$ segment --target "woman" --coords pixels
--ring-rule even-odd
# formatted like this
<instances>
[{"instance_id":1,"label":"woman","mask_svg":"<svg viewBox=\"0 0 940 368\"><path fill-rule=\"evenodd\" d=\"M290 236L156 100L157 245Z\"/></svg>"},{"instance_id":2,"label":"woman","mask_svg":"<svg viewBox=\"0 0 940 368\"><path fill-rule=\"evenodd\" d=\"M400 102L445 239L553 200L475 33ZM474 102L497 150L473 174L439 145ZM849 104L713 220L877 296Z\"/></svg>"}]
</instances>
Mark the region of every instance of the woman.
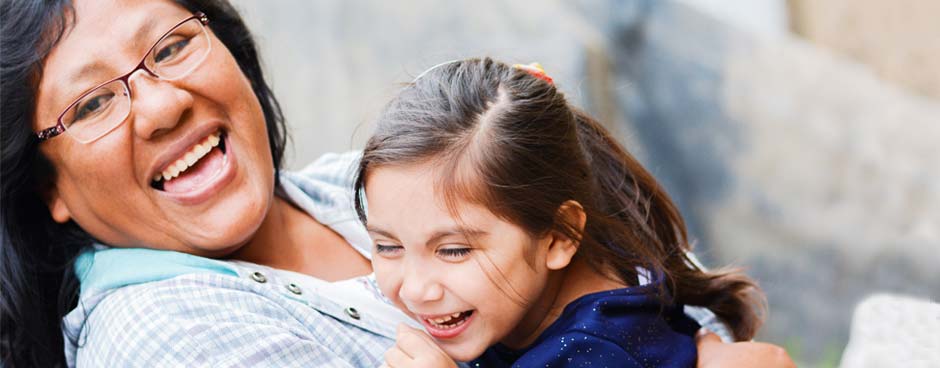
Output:
<instances>
[{"instance_id":1,"label":"woman","mask_svg":"<svg viewBox=\"0 0 940 368\"><path fill-rule=\"evenodd\" d=\"M2 348L4 366L312 366L377 366L383 353L393 343L395 323L407 320L377 294L368 260L370 243L351 206L350 182L356 154L325 156L300 173L279 172L286 136L279 108L264 80L251 36L236 12L223 0L79 1L3 1L2 6L2 181L3 261ZM736 348L767 358L767 346L718 345L717 353Z\"/></svg>"}]
</instances>

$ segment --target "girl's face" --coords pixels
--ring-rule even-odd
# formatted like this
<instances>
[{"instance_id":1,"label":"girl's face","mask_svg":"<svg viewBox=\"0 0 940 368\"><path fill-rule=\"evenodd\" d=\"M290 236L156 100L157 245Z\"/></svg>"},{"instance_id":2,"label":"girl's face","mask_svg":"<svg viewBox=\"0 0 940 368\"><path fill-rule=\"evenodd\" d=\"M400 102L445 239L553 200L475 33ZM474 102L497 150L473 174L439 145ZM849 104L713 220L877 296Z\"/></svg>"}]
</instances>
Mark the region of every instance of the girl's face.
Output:
<instances>
[{"instance_id":1,"label":"girl's face","mask_svg":"<svg viewBox=\"0 0 940 368\"><path fill-rule=\"evenodd\" d=\"M245 243L261 224L273 199L274 172L263 112L249 82L226 47L209 31L210 50L203 62L181 79L161 80L140 69L128 79L131 99L130 111L119 127L97 140L84 144L65 134L41 143L40 150L52 163L57 173L52 189L46 195L51 214L59 222L74 221L98 240L112 245L168 249L208 256L225 255ZM55 125L60 113L85 90L132 70L161 35L192 13L168 0L77 0L74 4L74 19L45 61L37 94L34 132ZM153 186L154 178L182 159L188 161L202 154L179 177L175 186L166 181L163 189ZM208 150L215 138L221 134L221 142Z\"/></svg>"},{"instance_id":2,"label":"girl's face","mask_svg":"<svg viewBox=\"0 0 940 368\"><path fill-rule=\"evenodd\" d=\"M429 165L379 167L370 173L365 187L368 205L368 229L375 245L373 265L381 291L404 311L423 324L428 332L451 357L465 361L478 357L488 347L498 342L512 345L513 341L526 339L540 323L544 314L529 311L540 304L550 273L545 261L552 236L532 237L520 228L497 217L485 208L467 203L459 203L460 220L454 219L435 193L434 179L438 173Z\"/></svg>"}]
</instances>

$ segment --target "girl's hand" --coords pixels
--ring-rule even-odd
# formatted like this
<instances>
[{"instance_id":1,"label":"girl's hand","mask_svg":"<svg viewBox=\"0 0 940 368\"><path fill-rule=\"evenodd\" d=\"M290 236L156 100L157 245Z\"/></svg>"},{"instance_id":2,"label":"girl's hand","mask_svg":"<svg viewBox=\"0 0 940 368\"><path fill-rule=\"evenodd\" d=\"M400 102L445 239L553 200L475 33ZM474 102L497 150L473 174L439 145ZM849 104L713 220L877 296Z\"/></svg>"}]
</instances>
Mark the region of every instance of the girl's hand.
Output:
<instances>
[{"instance_id":1,"label":"girl's hand","mask_svg":"<svg viewBox=\"0 0 940 368\"><path fill-rule=\"evenodd\" d=\"M725 343L715 334L703 329L696 335L696 343L698 351L698 360L697 367L757 367L780 368L796 368L795 364L784 349L778 346L766 343L750 342Z\"/></svg>"},{"instance_id":2,"label":"girl's hand","mask_svg":"<svg viewBox=\"0 0 940 368\"><path fill-rule=\"evenodd\" d=\"M389 349L385 354L386 363L382 367L399 368L422 367L435 368L446 368L457 367L456 363L444 352L437 345L425 332L399 323L396 341L396 345Z\"/></svg>"}]
</instances>

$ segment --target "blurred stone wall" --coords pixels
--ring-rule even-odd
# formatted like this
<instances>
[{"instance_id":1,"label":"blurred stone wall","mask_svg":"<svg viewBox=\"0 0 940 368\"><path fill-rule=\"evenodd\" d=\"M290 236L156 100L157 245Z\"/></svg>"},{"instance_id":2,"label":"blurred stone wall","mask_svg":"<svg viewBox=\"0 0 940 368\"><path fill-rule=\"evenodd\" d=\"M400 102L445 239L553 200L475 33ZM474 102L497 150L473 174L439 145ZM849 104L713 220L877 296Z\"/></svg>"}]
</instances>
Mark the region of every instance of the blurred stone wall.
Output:
<instances>
[{"instance_id":1,"label":"blurred stone wall","mask_svg":"<svg viewBox=\"0 0 940 368\"><path fill-rule=\"evenodd\" d=\"M895 0L891 1L877 0L788 0L791 24L794 31L812 42L842 53L871 66L880 77L894 81L924 95L940 98L940 41L940 20L940 2L933 0Z\"/></svg>"},{"instance_id":2,"label":"blurred stone wall","mask_svg":"<svg viewBox=\"0 0 940 368\"><path fill-rule=\"evenodd\" d=\"M580 103L587 88L583 83L588 50L599 48L601 36L589 20L569 15L573 12L571 5L559 0L534 2L457 0L444 2L429 0L388 1L345 1L235 0L234 4L242 11L262 50L262 61L288 119L294 142L288 157L289 167L299 168L322 153L361 148L371 131L369 124L402 83L408 82L427 68L445 61L476 56L490 56L514 63L542 62L555 79L567 87L570 96Z\"/></svg>"},{"instance_id":3,"label":"blurred stone wall","mask_svg":"<svg viewBox=\"0 0 940 368\"><path fill-rule=\"evenodd\" d=\"M738 264L759 280L769 296L770 315L760 338L786 346L803 366L832 366L845 346L853 305L871 292L884 291L940 299L940 185L940 103L882 80L874 69L791 36L770 37L756 36L703 13L686 1L638 0L447 1L354 1L328 0L312 2L237 0L260 43L264 63L290 123L294 142L289 166L297 168L324 152L359 148L372 129L368 123L397 89L427 67L455 58L488 55L512 62L539 61L571 100L601 118L665 185L687 218L700 255L709 265Z\"/></svg>"}]
</instances>

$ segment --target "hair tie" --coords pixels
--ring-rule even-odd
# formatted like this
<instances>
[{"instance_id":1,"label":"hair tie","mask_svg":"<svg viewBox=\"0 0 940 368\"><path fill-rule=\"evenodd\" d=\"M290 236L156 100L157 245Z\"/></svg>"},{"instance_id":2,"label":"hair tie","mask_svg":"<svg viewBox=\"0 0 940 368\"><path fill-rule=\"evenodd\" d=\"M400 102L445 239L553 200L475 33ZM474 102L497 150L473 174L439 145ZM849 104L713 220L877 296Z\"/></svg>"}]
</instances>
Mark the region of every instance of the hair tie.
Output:
<instances>
[{"instance_id":1,"label":"hair tie","mask_svg":"<svg viewBox=\"0 0 940 368\"><path fill-rule=\"evenodd\" d=\"M547 75L541 65L537 61L526 65L524 64L514 64L513 67L524 71L537 78L545 81L550 84L554 85L553 79Z\"/></svg>"}]
</instances>

